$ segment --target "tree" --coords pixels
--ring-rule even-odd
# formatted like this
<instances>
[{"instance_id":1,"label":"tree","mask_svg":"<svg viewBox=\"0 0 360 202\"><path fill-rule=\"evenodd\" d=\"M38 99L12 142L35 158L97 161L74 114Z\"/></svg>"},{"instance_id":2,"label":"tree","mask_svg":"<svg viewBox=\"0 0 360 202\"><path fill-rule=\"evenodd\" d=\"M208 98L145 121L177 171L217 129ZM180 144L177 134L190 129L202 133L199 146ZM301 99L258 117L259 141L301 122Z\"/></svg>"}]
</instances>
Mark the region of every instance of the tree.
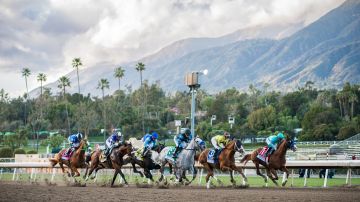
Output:
<instances>
[{"instance_id":1,"label":"tree","mask_svg":"<svg viewBox=\"0 0 360 202\"><path fill-rule=\"evenodd\" d=\"M142 87L143 82L142 77L142 71L146 70L145 69L145 64L144 64L140 62L136 65L136 68L135 68L140 74L140 79L141 83L140 83Z\"/></svg>"},{"instance_id":2,"label":"tree","mask_svg":"<svg viewBox=\"0 0 360 202\"><path fill-rule=\"evenodd\" d=\"M71 84L69 78L65 76L63 76L59 78L58 83L59 81L58 88L62 89L63 93L63 98L65 103L66 115L67 122L68 128L68 134L70 134L71 133L70 128L70 122L68 114L68 110L66 98L66 87L70 87Z\"/></svg>"},{"instance_id":3,"label":"tree","mask_svg":"<svg viewBox=\"0 0 360 202\"><path fill-rule=\"evenodd\" d=\"M79 76L79 66L82 66L82 63L80 58L75 58L72 60L72 64L73 68L75 68L77 73L78 87L78 92L80 95L80 91Z\"/></svg>"},{"instance_id":4,"label":"tree","mask_svg":"<svg viewBox=\"0 0 360 202\"><path fill-rule=\"evenodd\" d=\"M39 73L37 77L37 81L40 81L40 93L41 91L40 98L41 105L40 108L40 116L42 120L43 114L42 109L43 93L43 82L47 81L45 80L47 79L45 74L43 73Z\"/></svg>"},{"instance_id":5,"label":"tree","mask_svg":"<svg viewBox=\"0 0 360 202\"><path fill-rule=\"evenodd\" d=\"M142 109L143 113L142 114L142 125L143 133L145 133L145 128L144 119L146 112L146 107L144 101L144 100L146 101L145 89L144 91L143 89L143 95L142 95L145 99L142 100ZM136 68L135 68L140 74L140 79L141 83L140 84L140 88L141 90L143 86L142 75L142 71L146 70L145 69L145 65L143 63L139 62L136 66Z\"/></svg>"},{"instance_id":6,"label":"tree","mask_svg":"<svg viewBox=\"0 0 360 202\"><path fill-rule=\"evenodd\" d=\"M98 87L97 88L102 90L102 94L103 106L103 112L104 128L104 142L105 140L106 123L106 109L105 111L104 92L105 88L109 89L109 81L106 79L102 78L102 80L101 78L98 84Z\"/></svg>"},{"instance_id":7,"label":"tree","mask_svg":"<svg viewBox=\"0 0 360 202\"><path fill-rule=\"evenodd\" d=\"M28 90L28 86L27 79L31 73L30 69L28 68L23 68L22 71L22 75L25 79L26 89L26 101L28 100L28 95L29 97ZM27 109L26 111L27 106L26 104L27 102L25 102L25 107L24 118L24 122L26 126L27 118Z\"/></svg>"},{"instance_id":8,"label":"tree","mask_svg":"<svg viewBox=\"0 0 360 202\"><path fill-rule=\"evenodd\" d=\"M62 135L54 135L50 136L46 139L41 142L41 144L45 146L49 145L53 148L58 148L62 144L65 139Z\"/></svg>"},{"instance_id":9,"label":"tree","mask_svg":"<svg viewBox=\"0 0 360 202\"><path fill-rule=\"evenodd\" d=\"M114 77L118 79L119 89L120 91L120 83L121 79L125 76L124 75L125 70L120 66L119 67L115 69L114 76Z\"/></svg>"}]
</instances>

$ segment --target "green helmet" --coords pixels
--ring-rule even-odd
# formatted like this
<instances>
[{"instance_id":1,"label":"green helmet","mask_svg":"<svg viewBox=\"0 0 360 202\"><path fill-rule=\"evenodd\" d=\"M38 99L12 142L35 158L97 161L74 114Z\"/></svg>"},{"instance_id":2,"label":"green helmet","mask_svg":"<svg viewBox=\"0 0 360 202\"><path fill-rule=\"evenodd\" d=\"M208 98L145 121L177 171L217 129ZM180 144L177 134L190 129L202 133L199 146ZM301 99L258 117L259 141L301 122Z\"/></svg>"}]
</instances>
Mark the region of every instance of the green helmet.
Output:
<instances>
[{"instance_id":1,"label":"green helmet","mask_svg":"<svg viewBox=\"0 0 360 202\"><path fill-rule=\"evenodd\" d=\"M285 138L284 134L280 132L280 133L277 134L277 137L280 139L285 139Z\"/></svg>"}]
</instances>

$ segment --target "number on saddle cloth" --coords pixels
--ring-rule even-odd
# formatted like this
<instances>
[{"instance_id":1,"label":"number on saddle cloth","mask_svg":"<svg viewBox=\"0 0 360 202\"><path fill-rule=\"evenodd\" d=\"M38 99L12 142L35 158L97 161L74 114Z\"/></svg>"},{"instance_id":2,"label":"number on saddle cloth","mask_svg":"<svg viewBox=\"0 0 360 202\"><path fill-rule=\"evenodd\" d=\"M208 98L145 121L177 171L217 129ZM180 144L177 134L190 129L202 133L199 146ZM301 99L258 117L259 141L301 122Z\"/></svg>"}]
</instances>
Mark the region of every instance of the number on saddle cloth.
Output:
<instances>
[{"instance_id":1,"label":"number on saddle cloth","mask_svg":"<svg viewBox=\"0 0 360 202\"><path fill-rule=\"evenodd\" d=\"M168 152L166 154L167 159L168 158L172 158L173 155L176 149L176 147L169 147Z\"/></svg>"},{"instance_id":2,"label":"number on saddle cloth","mask_svg":"<svg viewBox=\"0 0 360 202\"><path fill-rule=\"evenodd\" d=\"M267 152L270 148L268 146L264 146L262 150L261 150L257 156L258 160L259 158L260 160L265 162L266 160L266 154Z\"/></svg>"},{"instance_id":3,"label":"number on saddle cloth","mask_svg":"<svg viewBox=\"0 0 360 202\"><path fill-rule=\"evenodd\" d=\"M218 161L218 157L221 152L220 150L220 152L216 152L216 151L215 149L211 149L211 151L210 149L207 157L207 162L210 163L214 163Z\"/></svg>"}]
</instances>

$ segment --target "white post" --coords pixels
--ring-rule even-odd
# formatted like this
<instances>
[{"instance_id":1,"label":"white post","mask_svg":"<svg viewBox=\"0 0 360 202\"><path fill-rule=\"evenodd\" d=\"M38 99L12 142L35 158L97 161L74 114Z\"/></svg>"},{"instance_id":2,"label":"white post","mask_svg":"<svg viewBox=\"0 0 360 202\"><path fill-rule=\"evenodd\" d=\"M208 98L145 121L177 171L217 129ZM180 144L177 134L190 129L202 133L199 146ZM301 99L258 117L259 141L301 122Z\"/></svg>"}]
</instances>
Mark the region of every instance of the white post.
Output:
<instances>
[{"instance_id":1,"label":"white post","mask_svg":"<svg viewBox=\"0 0 360 202\"><path fill-rule=\"evenodd\" d=\"M1 168L0 173L0 181L2 178L3 172L3 168Z\"/></svg>"},{"instance_id":2,"label":"white post","mask_svg":"<svg viewBox=\"0 0 360 202\"><path fill-rule=\"evenodd\" d=\"M328 173L328 169L326 169L325 175L324 179L325 177L324 182L324 183L323 187L327 187L327 183Z\"/></svg>"},{"instance_id":3,"label":"white post","mask_svg":"<svg viewBox=\"0 0 360 202\"><path fill-rule=\"evenodd\" d=\"M348 182L349 184L350 171L351 173L350 169L350 167L347 171L346 182L347 185L349 185Z\"/></svg>"},{"instance_id":4,"label":"white post","mask_svg":"<svg viewBox=\"0 0 360 202\"><path fill-rule=\"evenodd\" d=\"M308 169L305 169L304 180L304 187L308 186L307 185L307 177Z\"/></svg>"},{"instance_id":5,"label":"white post","mask_svg":"<svg viewBox=\"0 0 360 202\"><path fill-rule=\"evenodd\" d=\"M20 167L19 170L17 173L16 177L16 181L20 180L19 179L19 176L22 171L22 169Z\"/></svg>"},{"instance_id":6,"label":"white post","mask_svg":"<svg viewBox=\"0 0 360 202\"><path fill-rule=\"evenodd\" d=\"M34 168L31 168L31 170L30 181L33 177L34 171Z\"/></svg>"},{"instance_id":7,"label":"white post","mask_svg":"<svg viewBox=\"0 0 360 202\"><path fill-rule=\"evenodd\" d=\"M294 178L294 169L292 169L291 172L291 188L293 186Z\"/></svg>"},{"instance_id":8,"label":"white post","mask_svg":"<svg viewBox=\"0 0 360 202\"><path fill-rule=\"evenodd\" d=\"M202 179L203 175L203 168L201 168L199 180L198 184L200 187Z\"/></svg>"},{"instance_id":9,"label":"white post","mask_svg":"<svg viewBox=\"0 0 360 202\"><path fill-rule=\"evenodd\" d=\"M245 178L243 178L242 183L243 185L247 185L246 184ZM246 176L246 169L243 169L243 173L245 177Z\"/></svg>"},{"instance_id":10,"label":"white post","mask_svg":"<svg viewBox=\"0 0 360 202\"><path fill-rule=\"evenodd\" d=\"M286 179L287 181L286 176L286 172L283 172L282 184L283 183L285 182Z\"/></svg>"},{"instance_id":11,"label":"white post","mask_svg":"<svg viewBox=\"0 0 360 202\"><path fill-rule=\"evenodd\" d=\"M270 177L266 176L267 180L266 179L265 187L268 187L268 184L269 178Z\"/></svg>"},{"instance_id":12,"label":"white post","mask_svg":"<svg viewBox=\"0 0 360 202\"><path fill-rule=\"evenodd\" d=\"M351 180L352 170L353 169L349 168L349 184L347 185L351 186L352 184Z\"/></svg>"},{"instance_id":13,"label":"white post","mask_svg":"<svg viewBox=\"0 0 360 202\"><path fill-rule=\"evenodd\" d=\"M55 168L53 168L52 177L51 178L51 182L55 181L54 180L54 179L56 172Z\"/></svg>"},{"instance_id":14,"label":"white post","mask_svg":"<svg viewBox=\"0 0 360 202\"><path fill-rule=\"evenodd\" d=\"M15 179L15 175L16 175L17 168L14 168L13 176L12 181L16 180Z\"/></svg>"}]
</instances>

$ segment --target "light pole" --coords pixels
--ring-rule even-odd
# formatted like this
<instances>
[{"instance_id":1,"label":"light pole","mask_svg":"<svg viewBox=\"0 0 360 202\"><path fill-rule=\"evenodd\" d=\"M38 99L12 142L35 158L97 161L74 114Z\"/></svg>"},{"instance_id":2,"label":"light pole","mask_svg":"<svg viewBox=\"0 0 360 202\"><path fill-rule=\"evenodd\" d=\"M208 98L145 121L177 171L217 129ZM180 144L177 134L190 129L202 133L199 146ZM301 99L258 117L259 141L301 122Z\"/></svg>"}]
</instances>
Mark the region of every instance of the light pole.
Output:
<instances>
[{"instance_id":1,"label":"light pole","mask_svg":"<svg viewBox=\"0 0 360 202\"><path fill-rule=\"evenodd\" d=\"M212 115L210 123L212 127L213 124L213 121L217 120L216 119L216 115Z\"/></svg>"},{"instance_id":2,"label":"light pole","mask_svg":"<svg viewBox=\"0 0 360 202\"><path fill-rule=\"evenodd\" d=\"M192 97L191 108L191 133L195 138L195 132L194 134L195 126L195 108L196 90L201 87L198 81L199 74L200 75L207 75L208 71L207 69L206 69L199 72L197 72L187 73L185 77L185 83L190 89Z\"/></svg>"}]
</instances>

